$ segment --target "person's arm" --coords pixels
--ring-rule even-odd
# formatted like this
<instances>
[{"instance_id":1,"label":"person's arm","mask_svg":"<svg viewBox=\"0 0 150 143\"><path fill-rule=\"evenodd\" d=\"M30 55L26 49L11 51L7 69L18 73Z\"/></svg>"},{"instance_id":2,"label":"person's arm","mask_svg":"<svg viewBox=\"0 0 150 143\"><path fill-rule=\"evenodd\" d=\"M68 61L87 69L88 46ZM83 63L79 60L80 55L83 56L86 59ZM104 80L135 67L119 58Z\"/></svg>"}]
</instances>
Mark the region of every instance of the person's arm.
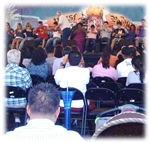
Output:
<instances>
[{"instance_id":1,"label":"person's arm","mask_svg":"<svg viewBox=\"0 0 150 143\"><path fill-rule=\"evenodd\" d=\"M63 60L60 65L59 69L63 69L65 66L68 60L68 54L66 54L63 59Z\"/></svg>"}]
</instances>

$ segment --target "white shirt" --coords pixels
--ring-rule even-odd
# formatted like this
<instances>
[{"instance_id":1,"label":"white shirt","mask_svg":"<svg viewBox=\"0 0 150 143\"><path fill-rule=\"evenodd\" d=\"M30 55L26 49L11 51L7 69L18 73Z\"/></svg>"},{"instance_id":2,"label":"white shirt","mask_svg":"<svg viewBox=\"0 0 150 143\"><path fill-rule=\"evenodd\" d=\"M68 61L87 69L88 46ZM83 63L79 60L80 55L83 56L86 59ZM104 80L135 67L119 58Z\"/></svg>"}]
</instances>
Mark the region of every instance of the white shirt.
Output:
<instances>
[{"instance_id":1,"label":"white shirt","mask_svg":"<svg viewBox=\"0 0 150 143\"><path fill-rule=\"evenodd\" d=\"M25 65L26 69L31 61L31 59L25 58L24 57L22 64Z\"/></svg>"},{"instance_id":2,"label":"white shirt","mask_svg":"<svg viewBox=\"0 0 150 143\"><path fill-rule=\"evenodd\" d=\"M66 16L62 15L60 15L58 23L62 25L60 26L61 30L62 30L66 28L70 28L71 27L70 23L67 18Z\"/></svg>"},{"instance_id":3,"label":"white shirt","mask_svg":"<svg viewBox=\"0 0 150 143\"><path fill-rule=\"evenodd\" d=\"M19 127L14 130L15 131L10 131L8 132L3 136L4 138L3 142L7 143L8 142L21 143L27 143L27 141L29 141L33 143L35 142L35 143L39 142L42 143L47 143L54 142L52 143L60 142L58 143L62 142L69 143L73 141L82 142L84 142L83 138L79 135L80 134L74 131L68 130L67 131L64 127L57 125L55 125L51 120L47 119L31 119L26 126Z\"/></svg>"},{"instance_id":4,"label":"white shirt","mask_svg":"<svg viewBox=\"0 0 150 143\"><path fill-rule=\"evenodd\" d=\"M57 31L53 31L53 37L61 38L61 33Z\"/></svg>"},{"instance_id":5,"label":"white shirt","mask_svg":"<svg viewBox=\"0 0 150 143\"><path fill-rule=\"evenodd\" d=\"M129 58L127 59L126 59L117 65L117 69L116 67L118 74L118 78L123 77L127 77L129 73L129 72L134 71L134 67L133 69L131 61L133 59Z\"/></svg>"},{"instance_id":6,"label":"white shirt","mask_svg":"<svg viewBox=\"0 0 150 143\"><path fill-rule=\"evenodd\" d=\"M55 75L54 77L56 84L60 85L60 87L65 88L69 87L73 87L79 89L83 94L84 95L87 89L86 86L87 83L88 85L90 77L90 72L88 68L83 68L76 66L71 66L69 67L68 67L64 69L59 69L57 70ZM72 101L71 107L80 108L84 107L83 106L83 101L81 100L77 100L79 101ZM60 102L60 106L64 106L62 99Z\"/></svg>"}]
</instances>

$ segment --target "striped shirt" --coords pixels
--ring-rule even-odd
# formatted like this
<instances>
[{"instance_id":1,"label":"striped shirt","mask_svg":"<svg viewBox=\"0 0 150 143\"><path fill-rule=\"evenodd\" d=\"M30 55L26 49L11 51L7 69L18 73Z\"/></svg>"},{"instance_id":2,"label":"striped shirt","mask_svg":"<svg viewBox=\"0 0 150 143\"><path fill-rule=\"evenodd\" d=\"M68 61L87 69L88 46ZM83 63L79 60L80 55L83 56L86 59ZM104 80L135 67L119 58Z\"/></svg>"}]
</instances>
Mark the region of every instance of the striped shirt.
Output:
<instances>
[{"instance_id":1,"label":"striped shirt","mask_svg":"<svg viewBox=\"0 0 150 143\"><path fill-rule=\"evenodd\" d=\"M36 142L45 143L52 143L63 142L67 143L76 142L80 143L84 142L84 139L75 131L67 130L63 127L58 125L55 125L51 120L47 119L31 119L26 126L24 126L17 128L13 131L10 131L6 133L3 137L4 137L4 140L2 141L7 142L12 141L16 143L25 142L27 143L27 141L32 141L38 143Z\"/></svg>"},{"instance_id":2,"label":"striped shirt","mask_svg":"<svg viewBox=\"0 0 150 143\"><path fill-rule=\"evenodd\" d=\"M8 86L20 87L21 88L24 90L25 90L32 86L32 80L30 76L30 74L27 69L17 66L19 65L15 63L11 63L7 65L5 71L5 85Z\"/></svg>"}]
</instances>

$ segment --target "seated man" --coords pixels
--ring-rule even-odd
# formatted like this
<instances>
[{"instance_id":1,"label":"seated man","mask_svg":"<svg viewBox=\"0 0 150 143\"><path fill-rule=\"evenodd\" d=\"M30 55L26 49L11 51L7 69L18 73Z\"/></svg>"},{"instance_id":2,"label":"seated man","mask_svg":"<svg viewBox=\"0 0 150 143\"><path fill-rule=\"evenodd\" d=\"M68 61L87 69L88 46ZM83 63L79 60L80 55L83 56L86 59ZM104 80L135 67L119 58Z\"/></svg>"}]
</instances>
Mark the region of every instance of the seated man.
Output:
<instances>
[{"instance_id":1,"label":"seated man","mask_svg":"<svg viewBox=\"0 0 150 143\"><path fill-rule=\"evenodd\" d=\"M60 142L60 140L64 141L65 143L69 143L73 140L79 141L80 143L84 142L83 138L76 132L75 131L67 130L63 127L58 125L54 125L59 115L60 109L59 105L60 101L60 92L51 84L45 83L41 83L36 86L35 86L29 91L28 98L27 112L30 118L30 119L27 125L22 127L17 128L13 131L10 131L6 133L3 137L3 141L6 142L11 142L13 139L13 142L29 142L27 141L48 143L52 142L55 143Z\"/></svg>"},{"instance_id":2,"label":"seated man","mask_svg":"<svg viewBox=\"0 0 150 143\"><path fill-rule=\"evenodd\" d=\"M113 30L115 31L112 32L112 40L111 45L111 49L112 51L116 42L121 42L119 41L125 37L125 30L120 26L122 26L122 22L118 21L117 24L117 28Z\"/></svg>"},{"instance_id":3,"label":"seated man","mask_svg":"<svg viewBox=\"0 0 150 143\"><path fill-rule=\"evenodd\" d=\"M38 27L34 30L34 34L38 34L38 38L36 38L36 41L35 46L38 47L42 41L42 48L44 48L46 41L48 38L48 30L46 26L44 26L42 21L39 21L38 23Z\"/></svg>"},{"instance_id":4,"label":"seated man","mask_svg":"<svg viewBox=\"0 0 150 143\"><path fill-rule=\"evenodd\" d=\"M60 67L56 72L56 73L54 77L56 84L60 86L62 88L73 87L79 89L84 95L87 89L85 85L89 83L90 75L90 70L87 68L82 68L78 65L80 65L81 57L81 53L77 51L73 51L68 54L70 55L65 55L65 56L61 64L60 63ZM79 101L73 101L71 107L78 108L82 108L83 106L83 101ZM69 60L70 67L64 68L68 60ZM60 106L63 106L63 102L62 103L61 101Z\"/></svg>"},{"instance_id":5,"label":"seated man","mask_svg":"<svg viewBox=\"0 0 150 143\"><path fill-rule=\"evenodd\" d=\"M7 59L8 63L5 70L5 85L8 86L19 87L24 90L27 91L32 85L32 80L28 71L26 68L23 68L19 66L20 61L21 57L21 52L18 50L14 49L7 51ZM20 124L20 118L19 120L18 115L16 115L15 118L15 122L17 123L19 122ZM23 99L21 100L25 102L21 102L21 104L25 104L26 103L26 99ZM8 106L9 106L9 104L5 105ZM18 104L17 104L18 106L20 105Z\"/></svg>"},{"instance_id":6,"label":"seated man","mask_svg":"<svg viewBox=\"0 0 150 143\"><path fill-rule=\"evenodd\" d=\"M58 27L55 31L55 27L59 24L56 22L53 23L54 26L50 29L53 33L53 37L48 39L46 45L45 46L45 50L49 45L53 45L54 49L55 48L57 44L61 43L61 35L62 33L60 28Z\"/></svg>"}]
</instances>

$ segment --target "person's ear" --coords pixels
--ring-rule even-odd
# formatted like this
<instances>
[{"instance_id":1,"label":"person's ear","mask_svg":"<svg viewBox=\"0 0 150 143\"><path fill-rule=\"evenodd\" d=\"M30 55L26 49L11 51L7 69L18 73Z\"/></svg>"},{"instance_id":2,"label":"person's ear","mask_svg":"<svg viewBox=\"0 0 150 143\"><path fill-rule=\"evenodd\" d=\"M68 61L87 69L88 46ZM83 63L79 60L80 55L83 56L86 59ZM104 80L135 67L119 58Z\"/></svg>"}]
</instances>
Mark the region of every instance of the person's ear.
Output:
<instances>
[{"instance_id":1,"label":"person's ear","mask_svg":"<svg viewBox=\"0 0 150 143\"><path fill-rule=\"evenodd\" d=\"M58 107L55 113L55 115L56 119L57 119L60 113L60 107Z\"/></svg>"},{"instance_id":2,"label":"person's ear","mask_svg":"<svg viewBox=\"0 0 150 143\"><path fill-rule=\"evenodd\" d=\"M26 108L28 116L30 117L31 113L30 106L28 104Z\"/></svg>"}]
</instances>

